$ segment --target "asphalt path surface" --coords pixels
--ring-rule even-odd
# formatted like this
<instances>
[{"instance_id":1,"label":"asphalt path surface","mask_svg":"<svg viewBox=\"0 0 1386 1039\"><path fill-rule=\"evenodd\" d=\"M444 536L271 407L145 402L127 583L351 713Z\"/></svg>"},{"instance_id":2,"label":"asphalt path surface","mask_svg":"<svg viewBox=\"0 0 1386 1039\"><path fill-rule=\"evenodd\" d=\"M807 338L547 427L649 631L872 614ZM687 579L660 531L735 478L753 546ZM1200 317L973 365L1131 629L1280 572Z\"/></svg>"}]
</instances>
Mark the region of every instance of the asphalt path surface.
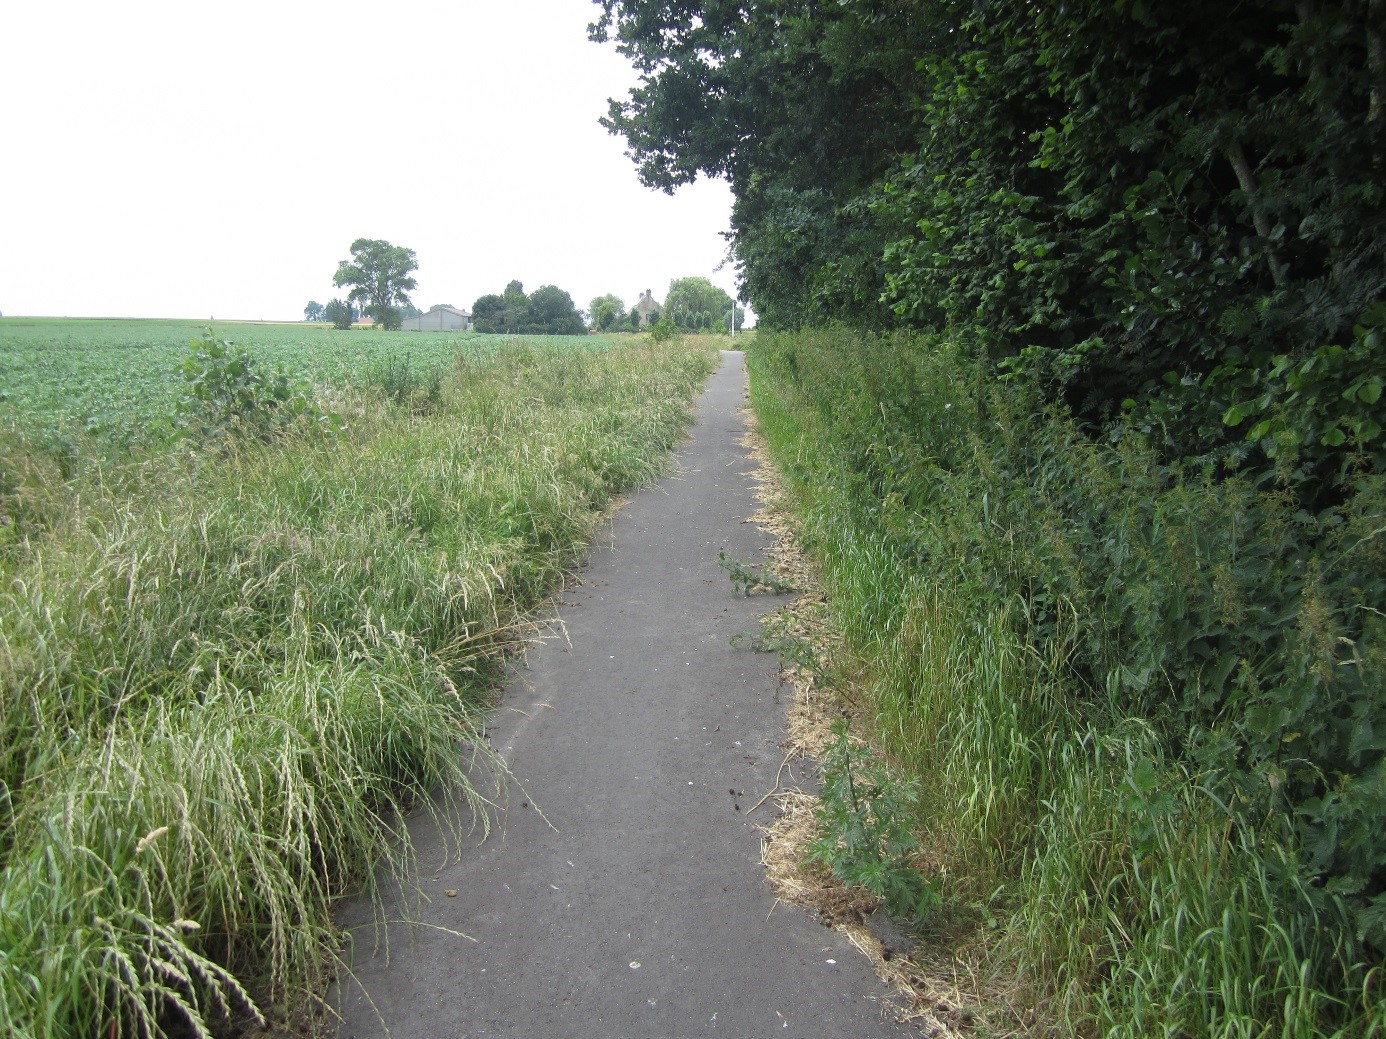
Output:
<instances>
[{"instance_id":1,"label":"asphalt path surface","mask_svg":"<svg viewBox=\"0 0 1386 1039\"><path fill-rule=\"evenodd\" d=\"M729 644L778 603L771 597L737 595L717 561L719 551L754 565L772 540L746 519L758 508L742 439L745 377L742 354L728 351L697 405L697 425L677 453L678 473L634 496L602 534L558 610L566 638L556 633L516 668L490 728L492 744L505 758L525 793L514 792L500 832L448 859L426 818L412 828L426 900L414 910L414 925L390 927L387 955L372 927L356 926L351 979L336 997L343 1039L514 1037L529 1039L682 1039L686 1037L884 1037L911 1034L892 1020L886 991L863 955L805 911L776 902L764 877L756 826L770 821L775 802L750 810L774 786L783 755L785 705L777 700L776 658ZM360 905L346 914L348 924L369 914Z\"/></svg>"}]
</instances>

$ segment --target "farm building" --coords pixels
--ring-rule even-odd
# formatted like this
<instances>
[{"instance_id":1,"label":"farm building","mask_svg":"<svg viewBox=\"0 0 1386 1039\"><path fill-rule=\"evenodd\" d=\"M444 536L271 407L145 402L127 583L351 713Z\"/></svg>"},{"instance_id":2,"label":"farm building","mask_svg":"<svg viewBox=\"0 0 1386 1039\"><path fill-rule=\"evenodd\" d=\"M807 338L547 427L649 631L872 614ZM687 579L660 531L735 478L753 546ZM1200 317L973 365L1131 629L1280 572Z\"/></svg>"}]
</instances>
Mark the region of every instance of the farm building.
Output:
<instances>
[{"instance_id":1,"label":"farm building","mask_svg":"<svg viewBox=\"0 0 1386 1039\"><path fill-rule=\"evenodd\" d=\"M631 310L640 315L640 326L645 327L653 320L658 320L661 308L659 303L652 297L652 290L647 289Z\"/></svg>"},{"instance_id":2,"label":"farm building","mask_svg":"<svg viewBox=\"0 0 1386 1039\"><path fill-rule=\"evenodd\" d=\"M457 331L470 330L472 326L472 316L470 312L446 305L435 305L425 313L418 316L404 319L401 326L402 330L439 331Z\"/></svg>"}]
</instances>

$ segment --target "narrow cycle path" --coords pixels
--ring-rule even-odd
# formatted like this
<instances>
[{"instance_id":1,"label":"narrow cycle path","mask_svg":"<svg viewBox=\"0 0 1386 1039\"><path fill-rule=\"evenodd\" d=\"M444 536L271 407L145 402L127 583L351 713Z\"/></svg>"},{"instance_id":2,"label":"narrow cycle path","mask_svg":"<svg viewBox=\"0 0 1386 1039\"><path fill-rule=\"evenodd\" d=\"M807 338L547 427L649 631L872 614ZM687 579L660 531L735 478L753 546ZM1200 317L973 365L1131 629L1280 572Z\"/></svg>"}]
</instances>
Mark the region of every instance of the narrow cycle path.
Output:
<instances>
[{"instance_id":1,"label":"narrow cycle path","mask_svg":"<svg viewBox=\"0 0 1386 1039\"><path fill-rule=\"evenodd\" d=\"M422 881L427 895L415 927L393 929L388 952L374 950L369 928L357 930L354 976L338 997L341 1039L450 1039L496 1037L535 1039L678 1039L709 1036L880 1037L908 1035L887 1013L886 994L865 957L807 913L777 903L763 877L756 824L768 822L774 802L749 811L774 785L783 754L784 705L778 702L775 658L729 646L731 636L752 628L775 600L735 595L717 553L757 563L771 539L745 520L756 509L750 463L742 447L743 355L728 350L699 403L693 436L678 452L678 474L640 493L616 517L559 609L567 637L547 640L514 675L491 727L492 741L525 789L511 798L503 831L445 863L435 835L417 834Z\"/></svg>"}]
</instances>

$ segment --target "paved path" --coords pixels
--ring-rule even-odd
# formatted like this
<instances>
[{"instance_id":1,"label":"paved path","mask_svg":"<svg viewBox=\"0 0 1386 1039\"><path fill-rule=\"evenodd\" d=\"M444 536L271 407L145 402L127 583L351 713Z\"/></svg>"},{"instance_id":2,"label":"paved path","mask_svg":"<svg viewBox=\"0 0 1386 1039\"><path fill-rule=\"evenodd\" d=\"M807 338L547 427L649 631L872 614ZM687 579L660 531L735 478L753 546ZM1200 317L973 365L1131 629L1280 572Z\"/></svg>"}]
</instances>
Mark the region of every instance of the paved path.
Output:
<instances>
[{"instance_id":1,"label":"paved path","mask_svg":"<svg viewBox=\"0 0 1386 1039\"><path fill-rule=\"evenodd\" d=\"M548 641L516 674L492 728L493 742L557 832L514 796L503 831L444 867L435 837L420 826L420 865L428 895L420 919L467 933L474 943L426 926L394 933L388 962L371 952L370 929L361 930L354 970L395 1039L507 1037L538 1039L683 1039L687 1037L884 1037L910 1034L883 1013L885 992L867 963L842 937L799 909L777 904L764 879L755 824L768 820L770 801L749 818L747 812L772 786L781 761L784 705L776 703L775 658L729 647L729 637L750 628L775 600L737 596L716 561L720 550L742 560L758 561L770 538L745 521L756 507L741 439L744 372L741 354L727 351L698 406L696 429L678 453L679 473L636 496L602 537L560 610L569 639ZM384 1035L376 1013L354 984L340 997L343 1039Z\"/></svg>"}]
</instances>

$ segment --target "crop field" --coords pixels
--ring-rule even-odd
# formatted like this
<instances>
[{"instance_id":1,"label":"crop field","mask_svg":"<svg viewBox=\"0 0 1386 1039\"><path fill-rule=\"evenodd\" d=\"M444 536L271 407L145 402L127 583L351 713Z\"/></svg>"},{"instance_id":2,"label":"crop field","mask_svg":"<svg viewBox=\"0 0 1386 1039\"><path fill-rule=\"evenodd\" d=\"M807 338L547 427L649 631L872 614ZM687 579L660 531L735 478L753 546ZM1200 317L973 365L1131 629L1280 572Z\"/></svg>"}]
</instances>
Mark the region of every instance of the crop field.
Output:
<instances>
[{"instance_id":1,"label":"crop field","mask_svg":"<svg viewBox=\"0 0 1386 1039\"><path fill-rule=\"evenodd\" d=\"M411 872L402 819L408 810L460 809L448 819L476 822L477 840L506 796L505 773L483 740L485 713L502 660L527 633L527 617L582 555L593 528L616 494L660 476L690 417L689 404L718 360L714 344L650 343L646 338L472 338L255 326L218 328L264 361L330 384L275 397L273 381L246 383L254 392L208 395L196 420L127 453L115 444L64 467L62 449L33 430L57 418L100 415L116 429L172 404L198 324L9 321L0 324L8 422L0 424L0 1034L22 1038L207 1035L302 1001L332 974L343 937L332 925L332 904L388 869ZM402 349L438 378L366 377ZM201 375L225 374L225 353L200 358Z\"/></svg>"},{"instance_id":2,"label":"crop field","mask_svg":"<svg viewBox=\"0 0 1386 1039\"><path fill-rule=\"evenodd\" d=\"M211 327L216 336L248 350L264 365L281 367L290 377L321 385L359 384L379 379L386 368L406 366L416 374L451 366L459 351L479 357L496 349L497 338L467 333L435 333L338 330L323 324L273 324L148 320L57 319L0 317L0 422L18 422L41 434L129 440L170 417L183 383L179 369L191 343ZM611 342L605 337L563 338L569 349L598 348Z\"/></svg>"}]
</instances>

